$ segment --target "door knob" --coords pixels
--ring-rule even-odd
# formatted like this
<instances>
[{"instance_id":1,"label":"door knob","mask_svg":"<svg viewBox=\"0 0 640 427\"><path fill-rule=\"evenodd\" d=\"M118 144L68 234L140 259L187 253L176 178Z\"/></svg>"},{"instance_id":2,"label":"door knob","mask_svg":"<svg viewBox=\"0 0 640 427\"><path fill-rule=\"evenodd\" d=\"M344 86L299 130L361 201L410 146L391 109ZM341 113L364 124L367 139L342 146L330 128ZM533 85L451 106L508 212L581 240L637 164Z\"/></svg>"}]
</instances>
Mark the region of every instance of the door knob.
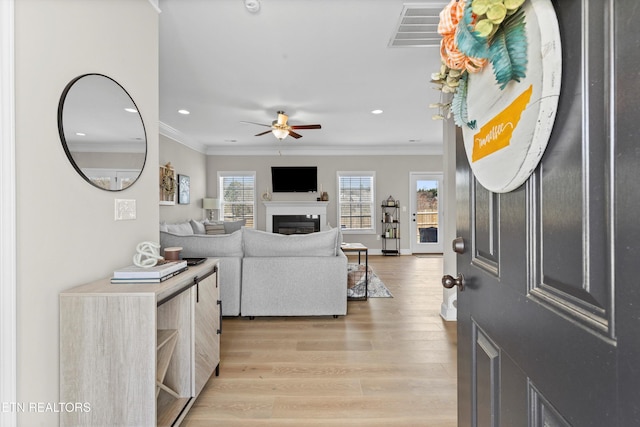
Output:
<instances>
[{"instance_id":1,"label":"door knob","mask_svg":"<svg viewBox=\"0 0 640 427\"><path fill-rule=\"evenodd\" d=\"M450 275L444 275L442 278L442 284L445 288L450 289L456 286L458 287L459 291L464 291L464 278L463 276L460 272L456 278L455 278Z\"/></svg>"}]
</instances>

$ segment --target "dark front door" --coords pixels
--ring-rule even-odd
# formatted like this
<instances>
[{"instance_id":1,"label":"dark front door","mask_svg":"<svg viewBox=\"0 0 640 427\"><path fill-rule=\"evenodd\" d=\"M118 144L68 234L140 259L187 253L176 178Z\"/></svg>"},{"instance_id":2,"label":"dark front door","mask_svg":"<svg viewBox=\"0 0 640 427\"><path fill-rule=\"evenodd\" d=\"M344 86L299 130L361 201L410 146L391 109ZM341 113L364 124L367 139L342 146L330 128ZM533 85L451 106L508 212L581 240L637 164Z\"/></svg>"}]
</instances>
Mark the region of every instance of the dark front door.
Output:
<instances>
[{"instance_id":1,"label":"dark front door","mask_svg":"<svg viewBox=\"0 0 640 427\"><path fill-rule=\"evenodd\" d=\"M563 0L554 2L562 39L563 68L562 89L551 139L539 167L525 184L511 193L492 194L473 179L459 135L457 154L458 235L464 239L465 249L456 260L466 288L458 293L458 324L459 426L640 426L640 240L640 18L640 7L636 1Z\"/></svg>"}]
</instances>

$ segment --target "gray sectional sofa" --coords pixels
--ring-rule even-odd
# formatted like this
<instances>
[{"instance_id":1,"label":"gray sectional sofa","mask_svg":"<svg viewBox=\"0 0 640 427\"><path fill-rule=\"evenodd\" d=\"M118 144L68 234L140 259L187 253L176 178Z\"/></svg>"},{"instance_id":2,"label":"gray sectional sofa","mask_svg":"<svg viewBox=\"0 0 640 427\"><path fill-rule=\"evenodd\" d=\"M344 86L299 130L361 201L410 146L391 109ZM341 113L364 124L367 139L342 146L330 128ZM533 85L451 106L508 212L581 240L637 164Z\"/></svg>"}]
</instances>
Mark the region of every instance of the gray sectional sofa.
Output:
<instances>
[{"instance_id":1,"label":"gray sectional sofa","mask_svg":"<svg viewBox=\"0 0 640 427\"><path fill-rule=\"evenodd\" d=\"M340 249L341 235L338 229L302 235L282 235L246 228L226 234L209 235L191 232L184 226L181 231L170 227L160 232L160 243L162 248L179 246L183 248L182 257L215 257L220 259L220 271L219 276L223 316L272 316L345 315L347 311L347 258Z\"/></svg>"}]
</instances>

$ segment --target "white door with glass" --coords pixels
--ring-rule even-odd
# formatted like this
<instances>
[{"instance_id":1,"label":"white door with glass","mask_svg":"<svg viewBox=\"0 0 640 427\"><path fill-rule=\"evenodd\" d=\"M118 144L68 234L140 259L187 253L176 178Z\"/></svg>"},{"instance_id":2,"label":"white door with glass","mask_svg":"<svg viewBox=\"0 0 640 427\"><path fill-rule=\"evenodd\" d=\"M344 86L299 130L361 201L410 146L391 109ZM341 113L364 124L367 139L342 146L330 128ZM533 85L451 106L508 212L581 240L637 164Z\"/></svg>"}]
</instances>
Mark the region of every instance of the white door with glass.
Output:
<instances>
[{"instance_id":1,"label":"white door with glass","mask_svg":"<svg viewBox=\"0 0 640 427\"><path fill-rule=\"evenodd\" d=\"M410 172L410 210L409 214L410 234L409 238L412 253L442 253L443 249L442 239L443 221L441 203L439 203L439 194L443 194L443 177L442 173L426 173Z\"/></svg>"}]
</instances>

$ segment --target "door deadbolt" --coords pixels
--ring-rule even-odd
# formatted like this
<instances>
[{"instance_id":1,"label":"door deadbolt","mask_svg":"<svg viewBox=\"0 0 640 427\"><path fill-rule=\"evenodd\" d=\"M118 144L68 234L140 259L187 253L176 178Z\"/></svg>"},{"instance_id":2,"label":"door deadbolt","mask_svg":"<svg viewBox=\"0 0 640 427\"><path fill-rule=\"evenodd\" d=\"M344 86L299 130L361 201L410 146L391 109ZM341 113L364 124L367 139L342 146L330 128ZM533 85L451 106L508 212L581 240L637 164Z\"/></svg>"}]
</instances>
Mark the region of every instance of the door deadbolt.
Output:
<instances>
[{"instance_id":1,"label":"door deadbolt","mask_svg":"<svg viewBox=\"0 0 640 427\"><path fill-rule=\"evenodd\" d=\"M461 237L456 237L452 242L452 247L453 251L459 254L463 254L465 250L465 246L464 239Z\"/></svg>"}]
</instances>

